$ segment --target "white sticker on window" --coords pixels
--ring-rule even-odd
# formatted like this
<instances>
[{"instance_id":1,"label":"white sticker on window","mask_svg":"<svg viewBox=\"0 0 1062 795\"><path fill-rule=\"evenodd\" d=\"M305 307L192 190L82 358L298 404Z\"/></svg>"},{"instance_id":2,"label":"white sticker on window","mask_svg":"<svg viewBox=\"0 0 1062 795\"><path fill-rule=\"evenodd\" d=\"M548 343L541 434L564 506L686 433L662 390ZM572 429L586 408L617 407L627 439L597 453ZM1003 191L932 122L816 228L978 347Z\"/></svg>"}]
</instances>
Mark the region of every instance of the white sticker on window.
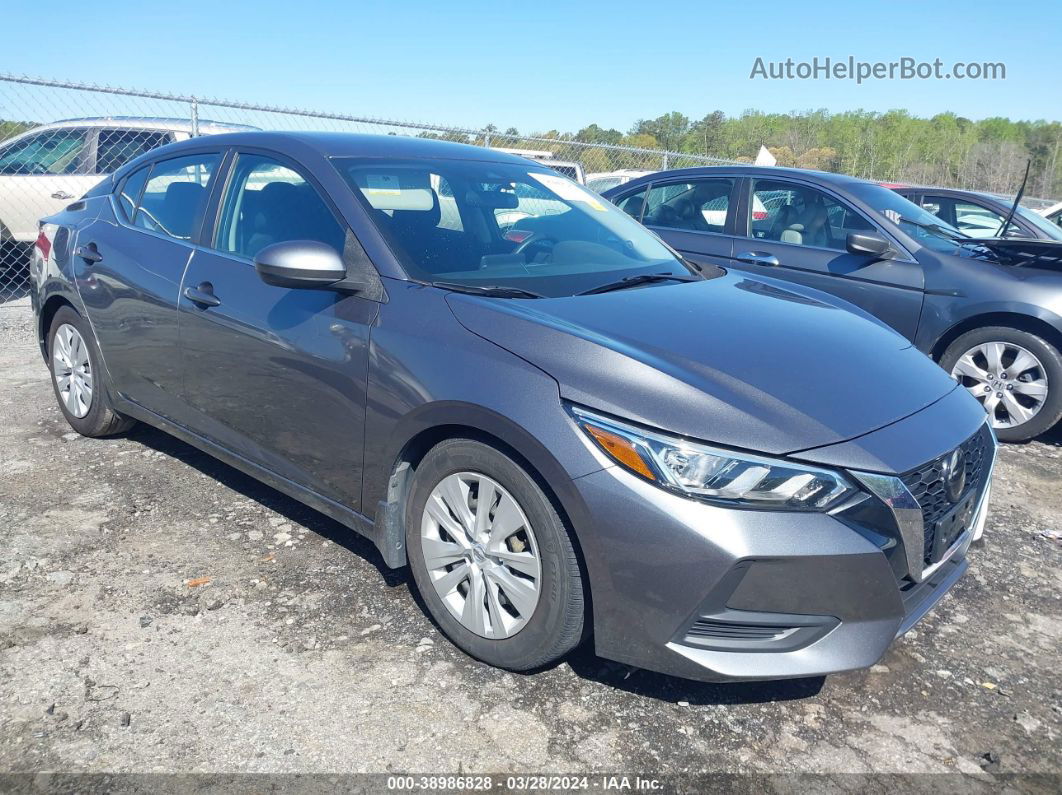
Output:
<instances>
[{"instance_id":1,"label":"white sticker on window","mask_svg":"<svg viewBox=\"0 0 1062 795\"><path fill-rule=\"evenodd\" d=\"M531 172L530 176L564 200L581 202L588 204L594 209L605 213L606 209L597 196L577 184L557 175Z\"/></svg>"}]
</instances>

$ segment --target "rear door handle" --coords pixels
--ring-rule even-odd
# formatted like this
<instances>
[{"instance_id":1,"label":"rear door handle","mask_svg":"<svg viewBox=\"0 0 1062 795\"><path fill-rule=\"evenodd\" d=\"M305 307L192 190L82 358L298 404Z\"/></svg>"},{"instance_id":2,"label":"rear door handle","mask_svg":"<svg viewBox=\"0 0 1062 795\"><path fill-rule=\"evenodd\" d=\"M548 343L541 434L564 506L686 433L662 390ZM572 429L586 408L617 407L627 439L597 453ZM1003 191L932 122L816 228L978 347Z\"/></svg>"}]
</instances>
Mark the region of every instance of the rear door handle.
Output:
<instances>
[{"instance_id":1,"label":"rear door handle","mask_svg":"<svg viewBox=\"0 0 1062 795\"><path fill-rule=\"evenodd\" d=\"M74 195L62 190L59 190L50 195L52 198L60 200L67 200L75 198Z\"/></svg>"},{"instance_id":2,"label":"rear door handle","mask_svg":"<svg viewBox=\"0 0 1062 795\"><path fill-rule=\"evenodd\" d=\"M184 296L189 300L203 308L215 307L221 304L221 300L214 295L212 283L204 282L195 287L187 287L183 292Z\"/></svg>"},{"instance_id":3,"label":"rear door handle","mask_svg":"<svg viewBox=\"0 0 1062 795\"><path fill-rule=\"evenodd\" d=\"M735 255L735 260L748 264L776 267L780 264L777 257L768 253L762 252L746 252Z\"/></svg>"},{"instance_id":4,"label":"rear door handle","mask_svg":"<svg viewBox=\"0 0 1062 795\"><path fill-rule=\"evenodd\" d=\"M82 259L87 263L91 264L95 264L103 260L103 256L99 253L95 243L91 242L85 245L77 247L74 252L76 256Z\"/></svg>"}]
</instances>

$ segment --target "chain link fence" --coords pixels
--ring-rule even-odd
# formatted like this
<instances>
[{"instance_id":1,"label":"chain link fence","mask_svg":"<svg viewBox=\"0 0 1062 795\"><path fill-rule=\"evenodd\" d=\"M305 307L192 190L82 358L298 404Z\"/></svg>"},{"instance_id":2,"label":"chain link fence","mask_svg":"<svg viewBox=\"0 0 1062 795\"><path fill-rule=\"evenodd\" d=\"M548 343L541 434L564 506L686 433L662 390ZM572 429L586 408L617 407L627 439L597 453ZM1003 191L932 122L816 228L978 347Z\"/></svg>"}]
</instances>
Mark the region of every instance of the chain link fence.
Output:
<instances>
[{"instance_id":1,"label":"chain link fence","mask_svg":"<svg viewBox=\"0 0 1062 795\"><path fill-rule=\"evenodd\" d=\"M666 151L502 133L494 129L468 129L178 95L36 79L0 73L0 304L26 296L29 289L28 267L31 249L38 234L37 220L60 210L125 162L154 147L187 137L250 128L266 130L310 130L427 137L505 149L543 160L561 172L587 182L592 189L603 190L647 171L725 163L732 161Z\"/></svg>"}]
</instances>

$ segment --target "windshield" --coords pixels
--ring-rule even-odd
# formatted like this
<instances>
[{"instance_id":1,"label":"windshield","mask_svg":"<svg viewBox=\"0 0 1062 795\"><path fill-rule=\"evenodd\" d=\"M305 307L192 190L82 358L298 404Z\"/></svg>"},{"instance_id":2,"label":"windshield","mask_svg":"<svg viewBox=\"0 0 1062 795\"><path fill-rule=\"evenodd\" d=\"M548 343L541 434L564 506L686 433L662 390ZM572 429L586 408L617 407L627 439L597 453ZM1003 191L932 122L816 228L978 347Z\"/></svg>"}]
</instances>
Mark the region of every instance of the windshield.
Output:
<instances>
[{"instance_id":1,"label":"windshield","mask_svg":"<svg viewBox=\"0 0 1062 795\"><path fill-rule=\"evenodd\" d=\"M0 150L0 173L5 174L30 175L53 175L74 173L80 165L80 158L85 142L85 131L78 129L60 129L29 136L14 142Z\"/></svg>"},{"instance_id":2,"label":"windshield","mask_svg":"<svg viewBox=\"0 0 1062 795\"><path fill-rule=\"evenodd\" d=\"M875 210L878 214L898 227L906 234L928 248L945 253L956 253L960 250L961 242L967 239L959 230L951 226L935 215L923 209L892 190L875 183L853 183L850 188L851 193Z\"/></svg>"},{"instance_id":3,"label":"windshield","mask_svg":"<svg viewBox=\"0 0 1062 795\"><path fill-rule=\"evenodd\" d=\"M1020 215L1024 219L1046 235L1049 239L1056 240L1062 240L1062 229L1057 225L1042 215L1026 207L1019 205L1016 215ZM1013 232L1013 228L1009 231Z\"/></svg>"},{"instance_id":4,"label":"windshield","mask_svg":"<svg viewBox=\"0 0 1062 795\"><path fill-rule=\"evenodd\" d=\"M475 287L513 287L551 297L573 295L626 276L647 273L690 274L684 263L658 238L613 205L574 182L546 168L488 161L336 158L335 163L411 277L423 281Z\"/></svg>"}]
</instances>

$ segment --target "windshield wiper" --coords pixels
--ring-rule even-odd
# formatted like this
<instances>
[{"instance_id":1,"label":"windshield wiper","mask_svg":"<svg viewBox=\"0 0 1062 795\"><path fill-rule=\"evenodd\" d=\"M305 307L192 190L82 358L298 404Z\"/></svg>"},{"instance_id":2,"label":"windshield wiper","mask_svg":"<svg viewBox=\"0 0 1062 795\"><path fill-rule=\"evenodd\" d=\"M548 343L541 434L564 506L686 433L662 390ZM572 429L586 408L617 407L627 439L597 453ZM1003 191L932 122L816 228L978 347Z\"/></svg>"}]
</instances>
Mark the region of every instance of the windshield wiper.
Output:
<instances>
[{"instance_id":1,"label":"windshield wiper","mask_svg":"<svg viewBox=\"0 0 1062 795\"><path fill-rule=\"evenodd\" d=\"M695 281L701 281L702 277L665 273L654 273L629 276L616 281L597 286L576 294L579 295L588 295L609 292L648 283L664 281L690 282Z\"/></svg>"},{"instance_id":2,"label":"windshield wiper","mask_svg":"<svg viewBox=\"0 0 1062 795\"><path fill-rule=\"evenodd\" d=\"M457 292L494 297L513 298L545 298L546 296L521 288L501 285L470 285L437 281L433 281L432 286Z\"/></svg>"}]
</instances>

